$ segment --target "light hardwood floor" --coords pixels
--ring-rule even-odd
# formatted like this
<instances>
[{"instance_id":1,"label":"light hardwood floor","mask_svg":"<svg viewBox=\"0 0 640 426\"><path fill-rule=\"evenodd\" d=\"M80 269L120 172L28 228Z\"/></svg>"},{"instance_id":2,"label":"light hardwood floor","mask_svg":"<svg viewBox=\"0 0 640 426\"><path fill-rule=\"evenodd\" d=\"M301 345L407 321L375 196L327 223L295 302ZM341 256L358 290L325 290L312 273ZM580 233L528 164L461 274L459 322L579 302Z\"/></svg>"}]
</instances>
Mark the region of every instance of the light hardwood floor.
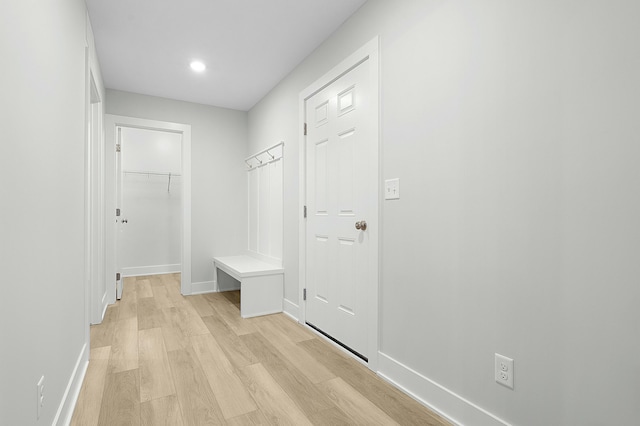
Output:
<instances>
[{"instance_id":1,"label":"light hardwood floor","mask_svg":"<svg viewBox=\"0 0 640 426\"><path fill-rule=\"evenodd\" d=\"M282 314L246 319L239 316L239 291L183 297L180 293L179 273L125 279L122 301L108 307L104 322L91 328L91 359L72 420L72 425L248 425L449 425L446 421L379 378L364 366Z\"/></svg>"}]
</instances>

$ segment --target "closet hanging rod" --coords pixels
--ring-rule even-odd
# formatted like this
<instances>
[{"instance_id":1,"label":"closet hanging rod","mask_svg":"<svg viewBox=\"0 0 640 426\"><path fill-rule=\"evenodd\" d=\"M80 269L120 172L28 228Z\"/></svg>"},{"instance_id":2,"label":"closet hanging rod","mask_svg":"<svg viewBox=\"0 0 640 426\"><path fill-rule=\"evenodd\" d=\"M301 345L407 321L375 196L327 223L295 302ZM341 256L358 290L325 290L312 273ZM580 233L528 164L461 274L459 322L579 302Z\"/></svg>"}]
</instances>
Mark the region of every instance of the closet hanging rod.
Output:
<instances>
[{"instance_id":1,"label":"closet hanging rod","mask_svg":"<svg viewBox=\"0 0 640 426\"><path fill-rule=\"evenodd\" d=\"M280 146L284 146L284 141L282 141L278 143L255 154L250 156L245 159L245 163L249 164L248 163L248 161L252 159L256 159L261 163L263 162L258 158L257 157L265 153L269 153L267 154L272 157L272 161L275 157L270 153L267 152Z\"/></svg>"},{"instance_id":2,"label":"closet hanging rod","mask_svg":"<svg viewBox=\"0 0 640 426\"><path fill-rule=\"evenodd\" d=\"M126 171L126 170L122 173L129 174L150 175L162 176L181 177L181 174L179 174L168 172L157 172L137 171Z\"/></svg>"}]
</instances>

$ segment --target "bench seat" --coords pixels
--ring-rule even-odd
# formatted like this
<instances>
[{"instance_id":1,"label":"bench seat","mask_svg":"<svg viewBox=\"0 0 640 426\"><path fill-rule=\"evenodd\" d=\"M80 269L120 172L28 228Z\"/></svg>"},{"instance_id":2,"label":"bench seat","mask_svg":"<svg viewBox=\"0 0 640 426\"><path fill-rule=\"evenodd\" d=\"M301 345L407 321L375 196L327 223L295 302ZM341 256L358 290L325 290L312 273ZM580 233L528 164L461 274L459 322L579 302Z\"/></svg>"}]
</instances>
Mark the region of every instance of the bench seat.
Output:
<instances>
[{"instance_id":1,"label":"bench seat","mask_svg":"<svg viewBox=\"0 0 640 426\"><path fill-rule=\"evenodd\" d=\"M284 269L280 266L263 261L249 255L239 255L235 256L214 257L214 267L217 281L218 268L240 282L241 286L240 294L241 302L241 317L246 318L275 313L283 312L283 291Z\"/></svg>"}]
</instances>

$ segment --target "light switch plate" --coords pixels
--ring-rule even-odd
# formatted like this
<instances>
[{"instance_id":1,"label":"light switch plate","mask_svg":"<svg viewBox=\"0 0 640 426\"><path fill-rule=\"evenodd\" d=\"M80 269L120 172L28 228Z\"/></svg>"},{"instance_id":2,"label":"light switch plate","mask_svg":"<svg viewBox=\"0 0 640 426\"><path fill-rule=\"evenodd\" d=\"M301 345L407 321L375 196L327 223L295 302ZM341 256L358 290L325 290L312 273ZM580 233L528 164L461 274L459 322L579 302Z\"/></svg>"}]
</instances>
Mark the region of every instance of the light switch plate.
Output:
<instances>
[{"instance_id":1,"label":"light switch plate","mask_svg":"<svg viewBox=\"0 0 640 426\"><path fill-rule=\"evenodd\" d=\"M393 179L389 179L385 180L385 199L390 200L399 199L400 197L399 178L395 178Z\"/></svg>"}]
</instances>

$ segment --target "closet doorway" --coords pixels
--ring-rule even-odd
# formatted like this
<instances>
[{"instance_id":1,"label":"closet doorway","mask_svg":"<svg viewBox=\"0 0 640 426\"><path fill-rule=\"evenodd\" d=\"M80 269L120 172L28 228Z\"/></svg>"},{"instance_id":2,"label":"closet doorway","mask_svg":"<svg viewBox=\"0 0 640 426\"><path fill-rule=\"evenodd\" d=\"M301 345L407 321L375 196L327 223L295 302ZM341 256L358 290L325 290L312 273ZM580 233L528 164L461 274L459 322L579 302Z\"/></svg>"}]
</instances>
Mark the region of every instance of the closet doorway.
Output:
<instances>
[{"instance_id":1,"label":"closet doorway","mask_svg":"<svg viewBox=\"0 0 640 426\"><path fill-rule=\"evenodd\" d=\"M190 145L190 126L126 117L107 115L107 140L113 141L112 167L113 173L113 186L107 194L113 201L110 217L114 218L112 232L110 258L107 263L114 273L115 282L113 300L121 298L123 277L181 272L181 290L183 294L190 294L191 280L191 258Z\"/></svg>"},{"instance_id":2,"label":"closet doorway","mask_svg":"<svg viewBox=\"0 0 640 426\"><path fill-rule=\"evenodd\" d=\"M181 211L182 175L181 154L182 134L173 132L127 127L119 127L120 151L117 155L120 185L117 189L120 213L118 220L118 262L123 277L176 273L181 272L181 241L182 215Z\"/></svg>"}]
</instances>

